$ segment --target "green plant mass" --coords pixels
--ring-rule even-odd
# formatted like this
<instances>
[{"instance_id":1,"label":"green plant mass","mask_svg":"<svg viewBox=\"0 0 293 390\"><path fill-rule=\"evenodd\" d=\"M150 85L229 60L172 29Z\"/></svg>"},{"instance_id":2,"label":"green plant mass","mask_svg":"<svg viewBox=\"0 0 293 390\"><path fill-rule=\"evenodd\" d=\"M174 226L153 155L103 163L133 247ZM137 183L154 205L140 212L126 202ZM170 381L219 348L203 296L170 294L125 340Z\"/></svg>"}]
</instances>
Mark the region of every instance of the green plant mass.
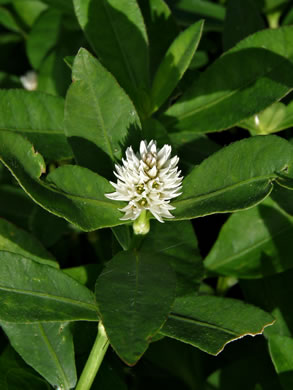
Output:
<instances>
[{"instance_id":1,"label":"green plant mass","mask_svg":"<svg viewBox=\"0 0 293 390\"><path fill-rule=\"evenodd\" d=\"M291 0L0 0L0 390L293 390L293 385L293 45L293 6Z\"/></svg>"}]
</instances>

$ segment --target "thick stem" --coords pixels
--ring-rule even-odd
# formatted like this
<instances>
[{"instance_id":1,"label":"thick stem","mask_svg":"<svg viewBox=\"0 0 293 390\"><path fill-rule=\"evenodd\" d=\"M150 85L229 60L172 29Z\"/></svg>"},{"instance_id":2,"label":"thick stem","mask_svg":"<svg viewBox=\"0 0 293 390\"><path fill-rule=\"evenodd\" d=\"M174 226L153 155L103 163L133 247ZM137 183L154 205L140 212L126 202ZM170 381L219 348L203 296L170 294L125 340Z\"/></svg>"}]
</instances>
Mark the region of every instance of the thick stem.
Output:
<instances>
[{"instance_id":1,"label":"thick stem","mask_svg":"<svg viewBox=\"0 0 293 390\"><path fill-rule=\"evenodd\" d=\"M98 328L98 334L92 349L85 366L77 384L76 390L89 390L93 382L101 364L103 360L105 354L109 345L109 341L104 328L100 320Z\"/></svg>"}]
</instances>

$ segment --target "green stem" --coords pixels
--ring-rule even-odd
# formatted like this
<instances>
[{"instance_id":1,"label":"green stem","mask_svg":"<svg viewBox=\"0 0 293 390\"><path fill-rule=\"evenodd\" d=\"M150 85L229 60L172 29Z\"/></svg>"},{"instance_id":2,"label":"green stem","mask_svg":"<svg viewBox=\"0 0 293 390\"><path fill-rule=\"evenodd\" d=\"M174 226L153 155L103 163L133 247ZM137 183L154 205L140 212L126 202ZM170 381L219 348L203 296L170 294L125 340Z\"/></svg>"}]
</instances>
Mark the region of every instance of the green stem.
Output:
<instances>
[{"instance_id":1,"label":"green stem","mask_svg":"<svg viewBox=\"0 0 293 390\"><path fill-rule=\"evenodd\" d=\"M100 320L98 328L98 334L92 349L85 366L77 384L76 390L89 390L93 382L101 364L103 360L105 354L109 345L109 341L104 328Z\"/></svg>"}]
</instances>

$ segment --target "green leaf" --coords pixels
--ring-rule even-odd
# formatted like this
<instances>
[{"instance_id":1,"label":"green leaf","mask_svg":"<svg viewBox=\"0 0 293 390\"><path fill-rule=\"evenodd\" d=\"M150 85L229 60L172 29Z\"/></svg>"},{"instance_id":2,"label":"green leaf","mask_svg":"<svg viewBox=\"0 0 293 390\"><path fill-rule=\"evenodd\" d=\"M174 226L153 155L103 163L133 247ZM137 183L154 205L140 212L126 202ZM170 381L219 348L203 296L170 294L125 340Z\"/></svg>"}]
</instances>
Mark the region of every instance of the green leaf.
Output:
<instances>
[{"instance_id":1,"label":"green leaf","mask_svg":"<svg viewBox=\"0 0 293 390\"><path fill-rule=\"evenodd\" d=\"M176 133L168 133L171 143L174 148L180 159L179 165L182 170L184 174L189 173L194 167L200 163L206 158L220 149L220 146L210 139L205 135L192 132L180 132Z\"/></svg>"},{"instance_id":2,"label":"green leaf","mask_svg":"<svg viewBox=\"0 0 293 390\"><path fill-rule=\"evenodd\" d=\"M220 21L224 21L225 15L225 8L219 4L215 4L208 0L178 0L175 4L175 9L186 12L193 13L202 17L215 19Z\"/></svg>"},{"instance_id":3,"label":"green leaf","mask_svg":"<svg viewBox=\"0 0 293 390\"><path fill-rule=\"evenodd\" d=\"M200 133L223 130L231 127L243 120L263 110L290 92L293 87L293 74L292 70L293 50L287 43L293 39L293 26L287 26L282 28L260 31L245 39L223 55L201 74L199 78L191 86L179 101L168 109L163 118L166 127L175 130L188 130Z\"/></svg>"},{"instance_id":4,"label":"green leaf","mask_svg":"<svg viewBox=\"0 0 293 390\"><path fill-rule=\"evenodd\" d=\"M53 214L45 210L40 207L36 206L30 216L29 225L30 229L34 235L36 237L42 242L45 247L50 247L56 243L63 235L69 231L69 226L66 220L57 217Z\"/></svg>"},{"instance_id":5,"label":"green leaf","mask_svg":"<svg viewBox=\"0 0 293 390\"><path fill-rule=\"evenodd\" d=\"M292 174L293 164L293 147L285 140L275 136L261 136L242 140L234 143L222 149L206 159L198 166L193 169L183 182L183 194L171 204L177 209L172 212L177 219L189 219L218 212L236 211L250 207L258 203L268 196L272 190L274 181L284 184ZM281 173L284 178L280 178Z\"/></svg>"},{"instance_id":6,"label":"green leaf","mask_svg":"<svg viewBox=\"0 0 293 390\"><path fill-rule=\"evenodd\" d=\"M41 264L49 265L56 268L59 268L59 265L52 255L44 248L36 238L28 233L24 230L18 228L11 223L1 218L0 221L0 251L6 251L21 255L29 258Z\"/></svg>"},{"instance_id":7,"label":"green leaf","mask_svg":"<svg viewBox=\"0 0 293 390\"><path fill-rule=\"evenodd\" d=\"M272 335L269 339L269 349L271 357L277 373L279 374L279 378L281 383L284 390L291 390L293 385L293 359L292 355L293 345L293 338L277 335Z\"/></svg>"},{"instance_id":8,"label":"green leaf","mask_svg":"<svg viewBox=\"0 0 293 390\"><path fill-rule=\"evenodd\" d=\"M64 110L64 99L48 95L40 92L36 92L21 90L0 90L0 131L6 130L12 132L21 134L31 141L35 148L49 160L60 160L72 157L72 152L68 144L63 130Z\"/></svg>"},{"instance_id":9,"label":"green leaf","mask_svg":"<svg viewBox=\"0 0 293 390\"><path fill-rule=\"evenodd\" d=\"M87 38L101 61L135 102L136 102L139 90L143 89L147 90L149 85L149 66L148 41L143 19L138 6L135 0L103 0L99 1L91 0L74 0L73 2L78 20Z\"/></svg>"},{"instance_id":10,"label":"green leaf","mask_svg":"<svg viewBox=\"0 0 293 390\"><path fill-rule=\"evenodd\" d=\"M149 40L150 64L151 76L154 75L167 50L173 41L177 36L179 32L179 29L173 16L167 4L162 0L151 0L147 1L143 0L139 0L138 3L143 15L144 21L146 25ZM157 39L159 35L160 39Z\"/></svg>"},{"instance_id":11,"label":"green leaf","mask_svg":"<svg viewBox=\"0 0 293 390\"><path fill-rule=\"evenodd\" d=\"M10 369L6 374L5 381L7 385L5 389L10 390L20 390L18 389L27 390L51 390L48 384L40 378L32 374L30 371L22 369Z\"/></svg>"},{"instance_id":12,"label":"green leaf","mask_svg":"<svg viewBox=\"0 0 293 390\"><path fill-rule=\"evenodd\" d=\"M277 102L270 106L260 113L253 116L239 123L237 126L242 127L249 130L253 135L275 133L293 126L293 102L290 102L287 106L281 102Z\"/></svg>"},{"instance_id":13,"label":"green leaf","mask_svg":"<svg viewBox=\"0 0 293 390\"><path fill-rule=\"evenodd\" d=\"M211 296L198 296L194 295L176 298L172 311L160 332L164 335L192 345L210 354L215 355L219 354L228 343L234 341L247 335L253 336L262 333L265 327L273 324L274 320L269 314L258 308L230 298L223 298Z\"/></svg>"},{"instance_id":14,"label":"green leaf","mask_svg":"<svg viewBox=\"0 0 293 390\"><path fill-rule=\"evenodd\" d=\"M271 276L256 280L241 280L240 284L246 300L251 303L256 305L269 312L276 318L276 322L272 327L268 328L265 332L269 337L273 334L277 334L285 336L293 336L293 327L292 304L293 285L292 284L293 271L292 269L285 272Z\"/></svg>"},{"instance_id":15,"label":"green leaf","mask_svg":"<svg viewBox=\"0 0 293 390\"><path fill-rule=\"evenodd\" d=\"M291 239L293 231L293 219L282 213L271 200L267 200L260 205L249 210L239 212L232 215L224 225L215 244L206 258L204 264L207 269L222 275L234 276L238 278L256 278L270 275L293 267L292 260L293 244Z\"/></svg>"},{"instance_id":16,"label":"green leaf","mask_svg":"<svg viewBox=\"0 0 293 390\"><path fill-rule=\"evenodd\" d=\"M165 257L161 255L125 251L116 255L111 261L107 263L105 269L98 278L96 286L96 298L102 322L105 328L111 344L114 349L124 362L130 365L135 364L147 349L148 345L165 321L169 312L175 296L176 281L174 275Z\"/></svg>"},{"instance_id":17,"label":"green leaf","mask_svg":"<svg viewBox=\"0 0 293 390\"><path fill-rule=\"evenodd\" d=\"M105 175L105 172L112 177L112 172L113 162L121 159L127 137L129 137L131 132L140 129L140 123L134 107L131 101L112 76L87 50L81 49L75 58L72 75L74 81L67 93L65 111L65 132L73 148L76 159L79 164Z\"/></svg>"},{"instance_id":18,"label":"green leaf","mask_svg":"<svg viewBox=\"0 0 293 390\"><path fill-rule=\"evenodd\" d=\"M163 60L159 66L156 73L152 84L151 93L152 111L156 111L168 98L187 69L199 44L203 29L203 21L195 23L185 30L176 38L167 51Z\"/></svg>"},{"instance_id":19,"label":"green leaf","mask_svg":"<svg viewBox=\"0 0 293 390\"><path fill-rule=\"evenodd\" d=\"M204 270L203 268L202 259L198 249L197 240L190 222L188 221L181 221L174 224L169 223L163 224L156 221L151 221L151 225L150 232L146 236L140 248L141 251L146 251L168 257L169 262L176 273L177 279L177 295L182 295L193 292L199 287L199 283L203 277Z\"/></svg>"},{"instance_id":20,"label":"green leaf","mask_svg":"<svg viewBox=\"0 0 293 390\"><path fill-rule=\"evenodd\" d=\"M26 42L26 51L31 64L35 69L39 69L42 62L50 50L56 45L58 38L60 30L61 22L61 14L59 10L49 9L41 14L32 27Z\"/></svg>"},{"instance_id":21,"label":"green leaf","mask_svg":"<svg viewBox=\"0 0 293 390\"><path fill-rule=\"evenodd\" d=\"M223 33L223 42L224 50L228 50L236 44L241 40L254 33L265 28L266 26L262 17L260 8L258 4L253 0L229 0L227 3L226 14Z\"/></svg>"},{"instance_id":22,"label":"green leaf","mask_svg":"<svg viewBox=\"0 0 293 390\"><path fill-rule=\"evenodd\" d=\"M76 321L81 320L94 321L98 321L97 308L92 293L86 288L78 283L73 279L64 274L63 272L52 267L41 264L17 254L6 252L0 252L0 321L19 323L29 323L53 321Z\"/></svg>"},{"instance_id":23,"label":"green leaf","mask_svg":"<svg viewBox=\"0 0 293 390\"><path fill-rule=\"evenodd\" d=\"M39 2L35 0L25 0L27 1L19 0L13 0L13 7L19 18L23 21L25 25L31 27L42 12L47 9L47 5L42 2Z\"/></svg>"},{"instance_id":24,"label":"green leaf","mask_svg":"<svg viewBox=\"0 0 293 390\"><path fill-rule=\"evenodd\" d=\"M16 178L19 183L29 196L38 204L47 210L58 216L62 217L86 231L95 230L104 227L110 227L120 225L126 223L119 220L123 214L117 209L123 207L123 203L119 202L111 201L105 197L105 193L113 192L113 188L107 180L88 169L77 166L65 165L53 170L47 177L47 182L40 180L40 176L44 171L44 162L41 156L32 150L32 145L22 137L17 134L4 132L0 132L0 159Z\"/></svg>"},{"instance_id":25,"label":"green leaf","mask_svg":"<svg viewBox=\"0 0 293 390\"><path fill-rule=\"evenodd\" d=\"M0 185L0 213L2 218L5 218L12 222L18 226L28 230L29 226L29 219L32 213L35 206L34 202L30 199L22 189L15 186L9 185ZM8 175L10 173L7 171Z\"/></svg>"},{"instance_id":26,"label":"green leaf","mask_svg":"<svg viewBox=\"0 0 293 390\"><path fill-rule=\"evenodd\" d=\"M2 25L8 29L15 32L22 33L22 30L13 16L10 11L3 7L0 7L0 24Z\"/></svg>"},{"instance_id":27,"label":"green leaf","mask_svg":"<svg viewBox=\"0 0 293 390\"><path fill-rule=\"evenodd\" d=\"M73 7L72 0L42 0L42 2L50 6L50 7L58 9L66 13L71 14L73 13Z\"/></svg>"},{"instance_id":28,"label":"green leaf","mask_svg":"<svg viewBox=\"0 0 293 390\"><path fill-rule=\"evenodd\" d=\"M7 335L11 344L24 360L38 372L53 386L68 390L74 387L76 382L76 376L73 343L72 336L68 324L64 323L53 323L21 324L14 324L1 322L0 324Z\"/></svg>"}]
</instances>

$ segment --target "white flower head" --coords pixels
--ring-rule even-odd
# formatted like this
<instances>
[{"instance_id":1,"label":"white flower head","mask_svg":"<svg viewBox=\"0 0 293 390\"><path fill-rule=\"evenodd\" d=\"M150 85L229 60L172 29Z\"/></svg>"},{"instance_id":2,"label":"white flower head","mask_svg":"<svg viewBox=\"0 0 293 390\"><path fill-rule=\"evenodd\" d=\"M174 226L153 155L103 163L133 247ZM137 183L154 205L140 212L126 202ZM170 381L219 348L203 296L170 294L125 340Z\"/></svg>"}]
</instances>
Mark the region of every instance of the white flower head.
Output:
<instances>
[{"instance_id":1,"label":"white flower head","mask_svg":"<svg viewBox=\"0 0 293 390\"><path fill-rule=\"evenodd\" d=\"M171 146L166 144L161 149L157 148L156 141L152 140L148 143L141 140L139 152L135 154L131 146L126 149L126 159L122 159L123 166L116 164L114 173L117 178L117 183L110 182L116 191L105 196L111 200L124 201L129 202L126 206L120 210L126 214L120 220L135 220L143 213L149 211L158 221L163 222L163 218L174 218L170 211L176 208L170 205L170 200L180 195L180 191L183 177L181 177L177 166L179 159L177 156L171 157Z\"/></svg>"}]
</instances>

